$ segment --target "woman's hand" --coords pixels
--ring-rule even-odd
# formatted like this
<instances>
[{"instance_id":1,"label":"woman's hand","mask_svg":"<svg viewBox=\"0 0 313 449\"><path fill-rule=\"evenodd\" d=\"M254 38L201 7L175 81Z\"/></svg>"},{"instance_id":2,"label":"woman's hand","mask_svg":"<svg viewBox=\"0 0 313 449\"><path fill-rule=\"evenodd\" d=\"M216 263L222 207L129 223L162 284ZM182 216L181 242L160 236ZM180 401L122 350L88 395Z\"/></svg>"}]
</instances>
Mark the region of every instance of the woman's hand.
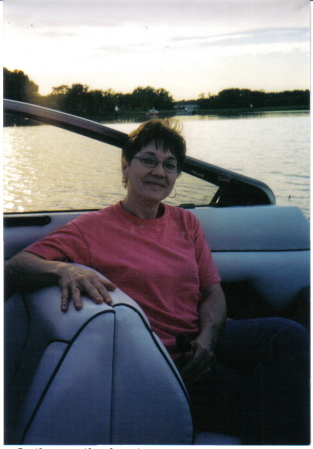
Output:
<instances>
[{"instance_id":1,"label":"woman's hand","mask_svg":"<svg viewBox=\"0 0 313 449\"><path fill-rule=\"evenodd\" d=\"M95 303L100 304L105 303L109 304L113 301L108 292L116 289L116 285L102 278L92 271L79 268L68 264L63 263L58 265L56 272L57 272L59 279L58 285L61 291L61 310L66 313L70 299L72 299L76 310L80 310L83 306L81 296L82 292L92 299Z\"/></svg>"},{"instance_id":2,"label":"woman's hand","mask_svg":"<svg viewBox=\"0 0 313 449\"><path fill-rule=\"evenodd\" d=\"M216 283L202 291L202 300L199 307L200 334L191 344L193 348L193 353L186 353L185 356L186 365L181 371L182 376L187 386L207 380L211 376L215 366L215 349L220 331L226 320L226 304L224 295L220 283Z\"/></svg>"},{"instance_id":3,"label":"woman's hand","mask_svg":"<svg viewBox=\"0 0 313 449\"><path fill-rule=\"evenodd\" d=\"M90 270L85 270L74 265L68 263L57 261L48 261L34 254L24 251L22 251L5 263L5 272L6 300L16 291L28 291L53 285L59 285L61 292L61 310L65 312L68 310L68 306L70 299L72 299L76 310L80 310L83 306L81 298L81 294L83 293L90 297L95 303L100 304L104 302L110 304L112 300L108 292L115 290L116 286Z\"/></svg>"},{"instance_id":4,"label":"woman's hand","mask_svg":"<svg viewBox=\"0 0 313 449\"><path fill-rule=\"evenodd\" d=\"M196 339L191 342L193 353L189 352L184 354L183 358L186 364L181 371L182 377L187 387L192 388L192 386L200 383L207 380L210 376L215 366L215 356L213 348L211 343L207 339L202 337L201 334Z\"/></svg>"}]
</instances>

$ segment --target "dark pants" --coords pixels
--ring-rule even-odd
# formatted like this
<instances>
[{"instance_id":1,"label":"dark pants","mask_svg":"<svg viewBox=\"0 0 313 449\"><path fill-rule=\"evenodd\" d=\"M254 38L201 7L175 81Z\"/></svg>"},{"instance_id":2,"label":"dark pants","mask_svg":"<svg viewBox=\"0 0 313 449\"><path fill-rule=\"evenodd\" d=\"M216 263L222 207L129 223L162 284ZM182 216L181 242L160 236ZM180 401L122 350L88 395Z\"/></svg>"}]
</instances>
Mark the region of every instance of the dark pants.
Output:
<instances>
[{"instance_id":1,"label":"dark pants","mask_svg":"<svg viewBox=\"0 0 313 449\"><path fill-rule=\"evenodd\" d=\"M221 333L216 352L217 363L215 369L206 383L190 391L195 429L199 431L211 431L239 436L244 444L258 445L263 444L289 445L294 444L309 444L309 429L310 425L309 412L310 402L309 375L309 337L305 328L296 322L281 318L261 318L263 319L237 320L228 322Z\"/></svg>"}]
</instances>

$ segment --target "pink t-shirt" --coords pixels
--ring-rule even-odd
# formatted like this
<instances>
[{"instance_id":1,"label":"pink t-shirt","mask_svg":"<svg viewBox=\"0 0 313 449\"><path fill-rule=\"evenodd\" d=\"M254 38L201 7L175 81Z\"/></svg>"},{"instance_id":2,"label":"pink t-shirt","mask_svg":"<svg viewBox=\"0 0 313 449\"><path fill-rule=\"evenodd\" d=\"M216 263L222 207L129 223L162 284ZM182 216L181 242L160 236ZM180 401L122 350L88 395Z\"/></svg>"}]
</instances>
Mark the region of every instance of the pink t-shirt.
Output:
<instances>
[{"instance_id":1,"label":"pink t-shirt","mask_svg":"<svg viewBox=\"0 0 313 449\"><path fill-rule=\"evenodd\" d=\"M191 339L195 338L199 331L198 313L197 309L202 290L220 281L212 256L197 218L187 210L165 204L164 216L154 219L142 219L131 215L124 211L120 202L108 208L82 215L25 249L48 260L54 260L79 263L91 267L103 274L139 304L145 312L153 329L160 338L172 356L178 353L175 341L177 333L185 332Z\"/></svg>"}]
</instances>

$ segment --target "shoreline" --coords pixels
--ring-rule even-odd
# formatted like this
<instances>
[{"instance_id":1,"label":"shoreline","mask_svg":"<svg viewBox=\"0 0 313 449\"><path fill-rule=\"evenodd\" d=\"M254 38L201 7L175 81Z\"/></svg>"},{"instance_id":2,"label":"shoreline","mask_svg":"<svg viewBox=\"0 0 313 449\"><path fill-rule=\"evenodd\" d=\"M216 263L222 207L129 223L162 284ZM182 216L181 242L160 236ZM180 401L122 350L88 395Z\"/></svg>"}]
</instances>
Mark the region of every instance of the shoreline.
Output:
<instances>
[{"instance_id":1,"label":"shoreline","mask_svg":"<svg viewBox=\"0 0 313 449\"><path fill-rule=\"evenodd\" d=\"M175 118L193 116L206 116L229 117L251 116L269 113L310 113L310 109L303 107L288 107L244 108L206 109L200 109L191 114L178 114L176 110L159 110L159 118ZM108 113L106 117L83 117L103 124L132 121L133 122L143 122L149 119L145 116L146 111L142 110L122 111L120 110L117 115L114 113ZM4 114L3 121L3 127L18 126L32 126L41 125L41 124L30 119L23 118L9 114Z\"/></svg>"}]
</instances>

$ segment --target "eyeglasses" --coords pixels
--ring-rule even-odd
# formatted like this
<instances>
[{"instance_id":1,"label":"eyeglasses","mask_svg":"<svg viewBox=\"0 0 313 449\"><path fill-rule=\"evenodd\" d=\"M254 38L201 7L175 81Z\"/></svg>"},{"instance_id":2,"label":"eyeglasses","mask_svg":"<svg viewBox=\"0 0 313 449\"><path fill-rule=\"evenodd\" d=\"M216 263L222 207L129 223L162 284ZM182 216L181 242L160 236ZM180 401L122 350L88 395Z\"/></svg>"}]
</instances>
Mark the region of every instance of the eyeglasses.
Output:
<instances>
[{"instance_id":1,"label":"eyeglasses","mask_svg":"<svg viewBox=\"0 0 313 449\"><path fill-rule=\"evenodd\" d=\"M177 173L178 171L178 164L176 160L174 159L168 159L164 161L163 162L152 156L143 156L139 157L134 157L134 159L139 159L140 163L144 166L150 168L156 168L161 161L163 167L166 172L173 173Z\"/></svg>"}]
</instances>

